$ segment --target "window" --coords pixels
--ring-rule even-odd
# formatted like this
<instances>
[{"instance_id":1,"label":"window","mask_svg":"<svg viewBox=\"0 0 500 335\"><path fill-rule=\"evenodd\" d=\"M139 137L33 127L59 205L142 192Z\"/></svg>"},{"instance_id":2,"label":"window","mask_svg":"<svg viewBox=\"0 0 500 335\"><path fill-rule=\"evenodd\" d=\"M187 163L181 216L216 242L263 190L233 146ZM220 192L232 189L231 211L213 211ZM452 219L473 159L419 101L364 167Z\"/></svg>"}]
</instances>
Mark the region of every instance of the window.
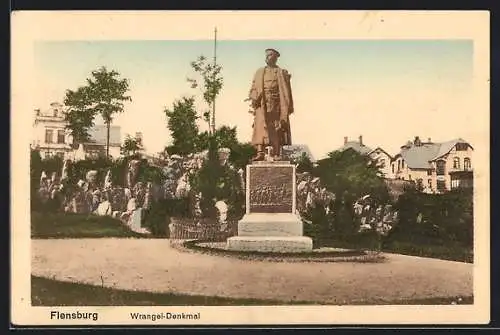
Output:
<instances>
[{"instance_id":1,"label":"window","mask_svg":"<svg viewBox=\"0 0 500 335\"><path fill-rule=\"evenodd\" d=\"M432 189L432 179L428 179L428 188L431 189Z\"/></svg>"},{"instance_id":2,"label":"window","mask_svg":"<svg viewBox=\"0 0 500 335\"><path fill-rule=\"evenodd\" d=\"M456 169L460 169L460 158L458 157L454 157L453 160L453 168Z\"/></svg>"},{"instance_id":3,"label":"window","mask_svg":"<svg viewBox=\"0 0 500 335\"><path fill-rule=\"evenodd\" d=\"M57 143L65 143L65 131L63 130L58 130L57 133Z\"/></svg>"},{"instance_id":4,"label":"window","mask_svg":"<svg viewBox=\"0 0 500 335\"><path fill-rule=\"evenodd\" d=\"M398 172L401 168L401 164L400 166L401 162L400 159L399 161L398 159Z\"/></svg>"},{"instance_id":5,"label":"window","mask_svg":"<svg viewBox=\"0 0 500 335\"><path fill-rule=\"evenodd\" d=\"M408 175L409 180L411 181L412 179L411 175Z\"/></svg>"},{"instance_id":6,"label":"window","mask_svg":"<svg viewBox=\"0 0 500 335\"><path fill-rule=\"evenodd\" d=\"M401 167L404 168L404 160L401 160Z\"/></svg>"},{"instance_id":7,"label":"window","mask_svg":"<svg viewBox=\"0 0 500 335\"><path fill-rule=\"evenodd\" d=\"M451 189L459 188L460 186L460 179L452 177L451 182Z\"/></svg>"},{"instance_id":8,"label":"window","mask_svg":"<svg viewBox=\"0 0 500 335\"><path fill-rule=\"evenodd\" d=\"M423 182L424 181L420 178L418 179L417 180L416 185L418 190L421 191L424 189Z\"/></svg>"},{"instance_id":9,"label":"window","mask_svg":"<svg viewBox=\"0 0 500 335\"><path fill-rule=\"evenodd\" d=\"M437 189L439 192L443 192L446 191L446 185L445 181L441 180L438 180L437 183Z\"/></svg>"},{"instance_id":10,"label":"window","mask_svg":"<svg viewBox=\"0 0 500 335\"><path fill-rule=\"evenodd\" d=\"M56 155L57 156L61 158L62 159L64 159L64 152L57 152Z\"/></svg>"},{"instance_id":11,"label":"window","mask_svg":"<svg viewBox=\"0 0 500 335\"><path fill-rule=\"evenodd\" d=\"M467 151L468 147L469 146L465 143L457 143L455 147L457 151Z\"/></svg>"},{"instance_id":12,"label":"window","mask_svg":"<svg viewBox=\"0 0 500 335\"><path fill-rule=\"evenodd\" d=\"M436 162L436 174L439 175L444 175L445 173L445 168L446 162L442 160Z\"/></svg>"},{"instance_id":13,"label":"window","mask_svg":"<svg viewBox=\"0 0 500 335\"><path fill-rule=\"evenodd\" d=\"M53 143L53 130L49 129L46 129L45 136L45 143Z\"/></svg>"},{"instance_id":14,"label":"window","mask_svg":"<svg viewBox=\"0 0 500 335\"><path fill-rule=\"evenodd\" d=\"M471 168L471 162L470 158L466 157L465 159L464 157L464 170L470 170Z\"/></svg>"},{"instance_id":15,"label":"window","mask_svg":"<svg viewBox=\"0 0 500 335\"><path fill-rule=\"evenodd\" d=\"M381 168L385 168L386 164L386 163L385 159L381 159L380 162L380 166Z\"/></svg>"},{"instance_id":16,"label":"window","mask_svg":"<svg viewBox=\"0 0 500 335\"><path fill-rule=\"evenodd\" d=\"M395 166L393 162L392 164L392 173L396 172L395 171Z\"/></svg>"},{"instance_id":17,"label":"window","mask_svg":"<svg viewBox=\"0 0 500 335\"><path fill-rule=\"evenodd\" d=\"M428 176L432 176L432 170L428 169L430 170L427 170L427 174Z\"/></svg>"}]
</instances>

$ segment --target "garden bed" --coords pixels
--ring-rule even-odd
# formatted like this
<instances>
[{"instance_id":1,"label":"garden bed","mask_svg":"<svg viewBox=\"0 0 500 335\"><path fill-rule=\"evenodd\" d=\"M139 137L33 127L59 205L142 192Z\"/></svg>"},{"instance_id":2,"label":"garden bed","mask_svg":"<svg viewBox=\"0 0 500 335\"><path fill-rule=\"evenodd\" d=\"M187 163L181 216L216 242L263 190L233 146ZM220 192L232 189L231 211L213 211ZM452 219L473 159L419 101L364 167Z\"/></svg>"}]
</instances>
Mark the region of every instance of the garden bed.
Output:
<instances>
[{"instance_id":1,"label":"garden bed","mask_svg":"<svg viewBox=\"0 0 500 335\"><path fill-rule=\"evenodd\" d=\"M225 241L190 240L178 241L178 243L171 243L171 245L182 251L198 252L215 256L232 257L245 260L281 262L353 262L368 263L381 262L385 261L385 257L381 253L373 251L358 250L334 248L322 248L314 249L310 252L289 253L258 252L227 250Z\"/></svg>"}]
</instances>

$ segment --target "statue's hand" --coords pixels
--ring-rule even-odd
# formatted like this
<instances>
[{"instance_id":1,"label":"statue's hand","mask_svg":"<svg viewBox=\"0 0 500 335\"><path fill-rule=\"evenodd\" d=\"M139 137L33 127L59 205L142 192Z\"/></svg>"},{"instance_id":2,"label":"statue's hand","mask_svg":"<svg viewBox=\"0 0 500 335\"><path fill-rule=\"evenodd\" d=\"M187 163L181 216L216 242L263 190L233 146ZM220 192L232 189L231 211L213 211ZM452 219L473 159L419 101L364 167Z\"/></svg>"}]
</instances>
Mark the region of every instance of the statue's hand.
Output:
<instances>
[{"instance_id":1,"label":"statue's hand","mask_svg":"<svg viewBox=\"0 0 500 335\"><path fill-rule=\"evenodd\" d=\"M258 100L252 100L251 102L251 106L255 109L259 108L260 106L260 101Z\"/></svg>"},{"instance_id":2,"label":"statue's hand","mask_svg":"<svg viewBox=\"0 0 500 335\"><path fill-rule=\"evenodd\" d=\"M287 124L286 120L280 120L280 124L279 128L283 130L285 130L287 128Z\"/></svg>"}]
</instances>

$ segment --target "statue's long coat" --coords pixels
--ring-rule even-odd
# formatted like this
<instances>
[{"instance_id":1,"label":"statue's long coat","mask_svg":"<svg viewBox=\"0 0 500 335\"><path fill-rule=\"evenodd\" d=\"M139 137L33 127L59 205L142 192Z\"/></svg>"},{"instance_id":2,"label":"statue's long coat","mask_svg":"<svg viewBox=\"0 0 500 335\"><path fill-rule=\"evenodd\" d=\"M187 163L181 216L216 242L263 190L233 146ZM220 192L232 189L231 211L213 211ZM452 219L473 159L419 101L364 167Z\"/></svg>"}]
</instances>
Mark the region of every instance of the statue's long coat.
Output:
<instances>
[{"instance_id":1,"label":"statue's long coat","mask_svg":"<svg viewBox=\"0 0 500 335\"><path fill-rule=\"evenodd\" d=\"M252 144L257 145L261 144L265 145L269 145L269 136L268 127L274 126L272 124L266 121L266 104L264 90L264 74L265 66L256 71L249 94L249 98L253 101L257 101L257 107L255 110L253 128ZM290 80L291 75L284 69L278 67L278 83L280 99L280 120L285 121L285 128L279 130L280 136L280 145L292 145L289 117L294 111Z\"/></svg>"}]
</instances>

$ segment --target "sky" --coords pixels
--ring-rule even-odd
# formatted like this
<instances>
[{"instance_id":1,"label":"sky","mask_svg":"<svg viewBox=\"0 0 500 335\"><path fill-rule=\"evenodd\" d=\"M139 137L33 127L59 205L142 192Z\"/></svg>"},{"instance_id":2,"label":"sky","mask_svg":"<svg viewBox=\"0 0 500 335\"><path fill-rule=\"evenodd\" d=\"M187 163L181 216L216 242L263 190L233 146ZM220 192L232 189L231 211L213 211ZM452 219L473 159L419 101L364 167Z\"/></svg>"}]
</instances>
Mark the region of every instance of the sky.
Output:
<instances>
[{"instance_id":1,"label":"sky","mask_svg":"<svg viewBox=\"0 0 500 335\"><path fill-rule=\"evenodd\" d=\"M265 49L271 47L282 53L277 64L291 72L295 113L291 116L292 140L295 144L307 144L316 159L343 145L344 135L355 141L362 134L364 143L372 148L381 147L391 154L396 154L402 144L416 136L435 141L445 141L460 137L474 137L480 129L473 106L473 42L469 40L254 40L217 40L217 61L223 68L224 85L216 104L216 125L237 126L240 141L250 141L252 119L246 99L255 70L265 64ZM122 126L122 136L142 132L145 149L151 153L161 151L171 140L163 110L184 96L197 95L199 109L207 108L200 99L200 92L191 88L186 79L195 76L189 63L201 55L213 58L214 40L164 41L118 41L59 41L39 42L35 43L35 63L36 91L33 108L45 109L54 101L63 102L65 90L82 86L93 71L102 66L118 71L122 78L129 78L131 102L126 104L124 113L117 116L112 124ZM200 128L205 130L205 125L200 121Z\"/></svg>"}]
</instances>

